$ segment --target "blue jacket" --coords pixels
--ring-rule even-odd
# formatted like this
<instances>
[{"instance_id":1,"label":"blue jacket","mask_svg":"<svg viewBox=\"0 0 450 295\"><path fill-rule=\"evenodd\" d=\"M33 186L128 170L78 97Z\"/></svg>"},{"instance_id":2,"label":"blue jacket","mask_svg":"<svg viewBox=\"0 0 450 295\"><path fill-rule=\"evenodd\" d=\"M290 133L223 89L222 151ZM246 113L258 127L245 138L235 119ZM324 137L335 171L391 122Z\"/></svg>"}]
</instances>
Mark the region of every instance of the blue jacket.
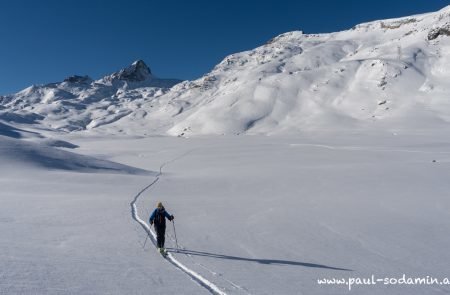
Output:
<instances>
[{"instance_id":1,"label":"blue jacket","mask_svg":"<svg viewBox=\"0 0 450 295\"><path fill-rule=\"evenodd\" d=\"M159 221L155 219L157 212L160 209L156 208L152 213L149 219L150 224L153 224L151 223L155 222L155 226L165 226L165 219ZM166 211L164 207L161 209L163 209L164 215L167 219L171 220L173 219L171 215Z\"/></svg>"}]
</instances>

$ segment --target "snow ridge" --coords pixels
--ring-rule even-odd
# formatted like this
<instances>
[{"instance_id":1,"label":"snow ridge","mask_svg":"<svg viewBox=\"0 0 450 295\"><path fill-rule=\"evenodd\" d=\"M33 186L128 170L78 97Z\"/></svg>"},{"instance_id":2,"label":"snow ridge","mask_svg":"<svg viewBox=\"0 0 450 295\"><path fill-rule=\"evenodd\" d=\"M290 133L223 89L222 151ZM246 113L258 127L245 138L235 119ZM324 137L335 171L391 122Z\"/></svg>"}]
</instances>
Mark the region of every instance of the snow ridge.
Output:
<instances>
[{"instance_id":1,"label":"snow ridge","mask_svg":"<svg viewBox=\"0 0 450 295\"><path fill-rule=\"evenodd\" d=\"M162 79L155 76L151 73L150 69L141 59L126 68L97 80L93 80L88 76L82 76L76 75L66 78L63 82L51 83L44 85L34 85L15 94L0 96L0 120L16 124L30 124L57 131L69 132L94 129L107 124L111 124L129 115L139 108L142 104L151 102L168 91L173 86L182 81L175 79Z\"/></svg>"},{"instance_id":2,"label":"snow ridge","mask_svg":"<svg viewBox=\"0 0 450 295\"><path fill-rule=\"evenodd\" d=\"M142 220L138 214L136 203L140 196L148 189L158 182L163 173L163 167L187 155L193 151L188 151L188 152L165 163L160 166L159 172L151 183L144 188L135 196L133 200L130 204L131 208L132 218L141 225L154 245L156 246L156 235L148 226L144 220ZM166 260L179 269L188 275L192 280L196 282L201 286L208 290L211 294L218 295L226 295L226 293L219 289L217 286L194 271L190 269L177 260L171 253L167 253Z\"/></svg>"}]
</instances>

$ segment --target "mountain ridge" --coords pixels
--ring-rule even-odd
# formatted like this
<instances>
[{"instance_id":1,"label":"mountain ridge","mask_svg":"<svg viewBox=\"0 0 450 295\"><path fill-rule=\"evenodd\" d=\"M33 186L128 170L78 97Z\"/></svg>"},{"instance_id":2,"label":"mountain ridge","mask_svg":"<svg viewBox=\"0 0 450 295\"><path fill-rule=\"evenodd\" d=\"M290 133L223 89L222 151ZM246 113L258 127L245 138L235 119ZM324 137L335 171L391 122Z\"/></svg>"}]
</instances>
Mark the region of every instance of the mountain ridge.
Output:
<instances>
[{"instance_id":1,"label":"mountain ridge","mask_svg":"<svg viewBox=\"0 0 450 295\"><path fill-rule=\"evenodd\" d=\"M160 96L173 86L182 81L175 79L160 79L153 75L149 67L141 60L137 60L128 67L96 80L86 75L82 76L76 75L65 78L62 82L50 83L42 85L33 85L13 95L0 96L0 104L3 109L0 113L0 119L9 123L28 124L35 124L40 123L48 128L68 132L90 129L113 122L127 115L132 111L126 105L133 100L137 101Z\"/></svg>"},{"instance_id":2,"label":"mountain ridge","mask_svg":"<svg viewBox=\"0 0 450 295\"><path fill-rule=\"evenodd\" d=\"M95 81L87 76L72 76L62 82L41 87L33 86L13 95L0 97L0 119L14 123L39 124L54 130L69 131L91 130L108 134L122 133L136 135L166 134L176 136L255 133L268 134L329 130L366 130L370 129L397 130L416 128L446 127L450 121L449 86L450 72L445 65L449 63L450 41L448 30L450 26L450 5L436 12L363 23L341 32L321 34L305 34L300 31L288 32L275 37L263 45L254 49L229 55L202 77L192 81L156 79L143 61L137 61L128 67Z\"/></svg>"}]
</instances>

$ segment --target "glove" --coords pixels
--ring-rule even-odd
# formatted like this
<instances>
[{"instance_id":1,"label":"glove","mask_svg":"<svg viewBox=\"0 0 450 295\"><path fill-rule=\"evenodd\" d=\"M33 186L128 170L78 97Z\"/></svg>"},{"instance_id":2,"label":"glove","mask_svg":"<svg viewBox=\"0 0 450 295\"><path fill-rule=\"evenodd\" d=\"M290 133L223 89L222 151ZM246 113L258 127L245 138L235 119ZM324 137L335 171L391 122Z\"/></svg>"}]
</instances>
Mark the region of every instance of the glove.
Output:
<instances>
[{"instance_id":1,"label":"glove","mask_svg":"<svg viewBox=\"0 0 450 295\"><path fill-rule=\"evenodd\" d=\"M171 215L171 216L170 220L173 221L174 219L174 215Z\"/></svg>"},{"instance_id":2,"label":"glove","mask_svg":"<svg viewBox=\"0 0 450 295\"><path fill-rule=\"evenodd\" d=\"M150 221L150 226L154 225L153 224L153 221Z\"/></svg>"}]
</instances>

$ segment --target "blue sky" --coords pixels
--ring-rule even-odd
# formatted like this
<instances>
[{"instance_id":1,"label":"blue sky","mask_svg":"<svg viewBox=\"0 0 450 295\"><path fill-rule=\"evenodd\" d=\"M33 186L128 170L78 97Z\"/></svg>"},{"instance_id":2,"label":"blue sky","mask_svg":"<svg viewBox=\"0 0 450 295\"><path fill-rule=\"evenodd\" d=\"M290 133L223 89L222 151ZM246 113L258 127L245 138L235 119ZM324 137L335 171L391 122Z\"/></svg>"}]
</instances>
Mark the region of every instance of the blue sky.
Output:
<instances>
[{"instance_id":1,"label":"blue sky","mask_svg":"<svg viewBox=\"0 0 450 295\"><path fill-rule=\"evenodd\" d=\"M251 1L239 0L217 1L210 0L172 1L135 0L119 1L81 0L73 1L51 0L6 0L0 2L0 94L16 92L30 85L62 81L65 77L75 74L98 78L124 67L138 59L143 59L158 77L192 79L199 77L210 70L228 54L254 48L279 34L294 30L302 30L306 33L332 32L347 29L361 22L435 11L450 4L450 0L424 0L416 1L392 0L364 1L360 0L270 1Z\"/></svg>"}]
</instances>

